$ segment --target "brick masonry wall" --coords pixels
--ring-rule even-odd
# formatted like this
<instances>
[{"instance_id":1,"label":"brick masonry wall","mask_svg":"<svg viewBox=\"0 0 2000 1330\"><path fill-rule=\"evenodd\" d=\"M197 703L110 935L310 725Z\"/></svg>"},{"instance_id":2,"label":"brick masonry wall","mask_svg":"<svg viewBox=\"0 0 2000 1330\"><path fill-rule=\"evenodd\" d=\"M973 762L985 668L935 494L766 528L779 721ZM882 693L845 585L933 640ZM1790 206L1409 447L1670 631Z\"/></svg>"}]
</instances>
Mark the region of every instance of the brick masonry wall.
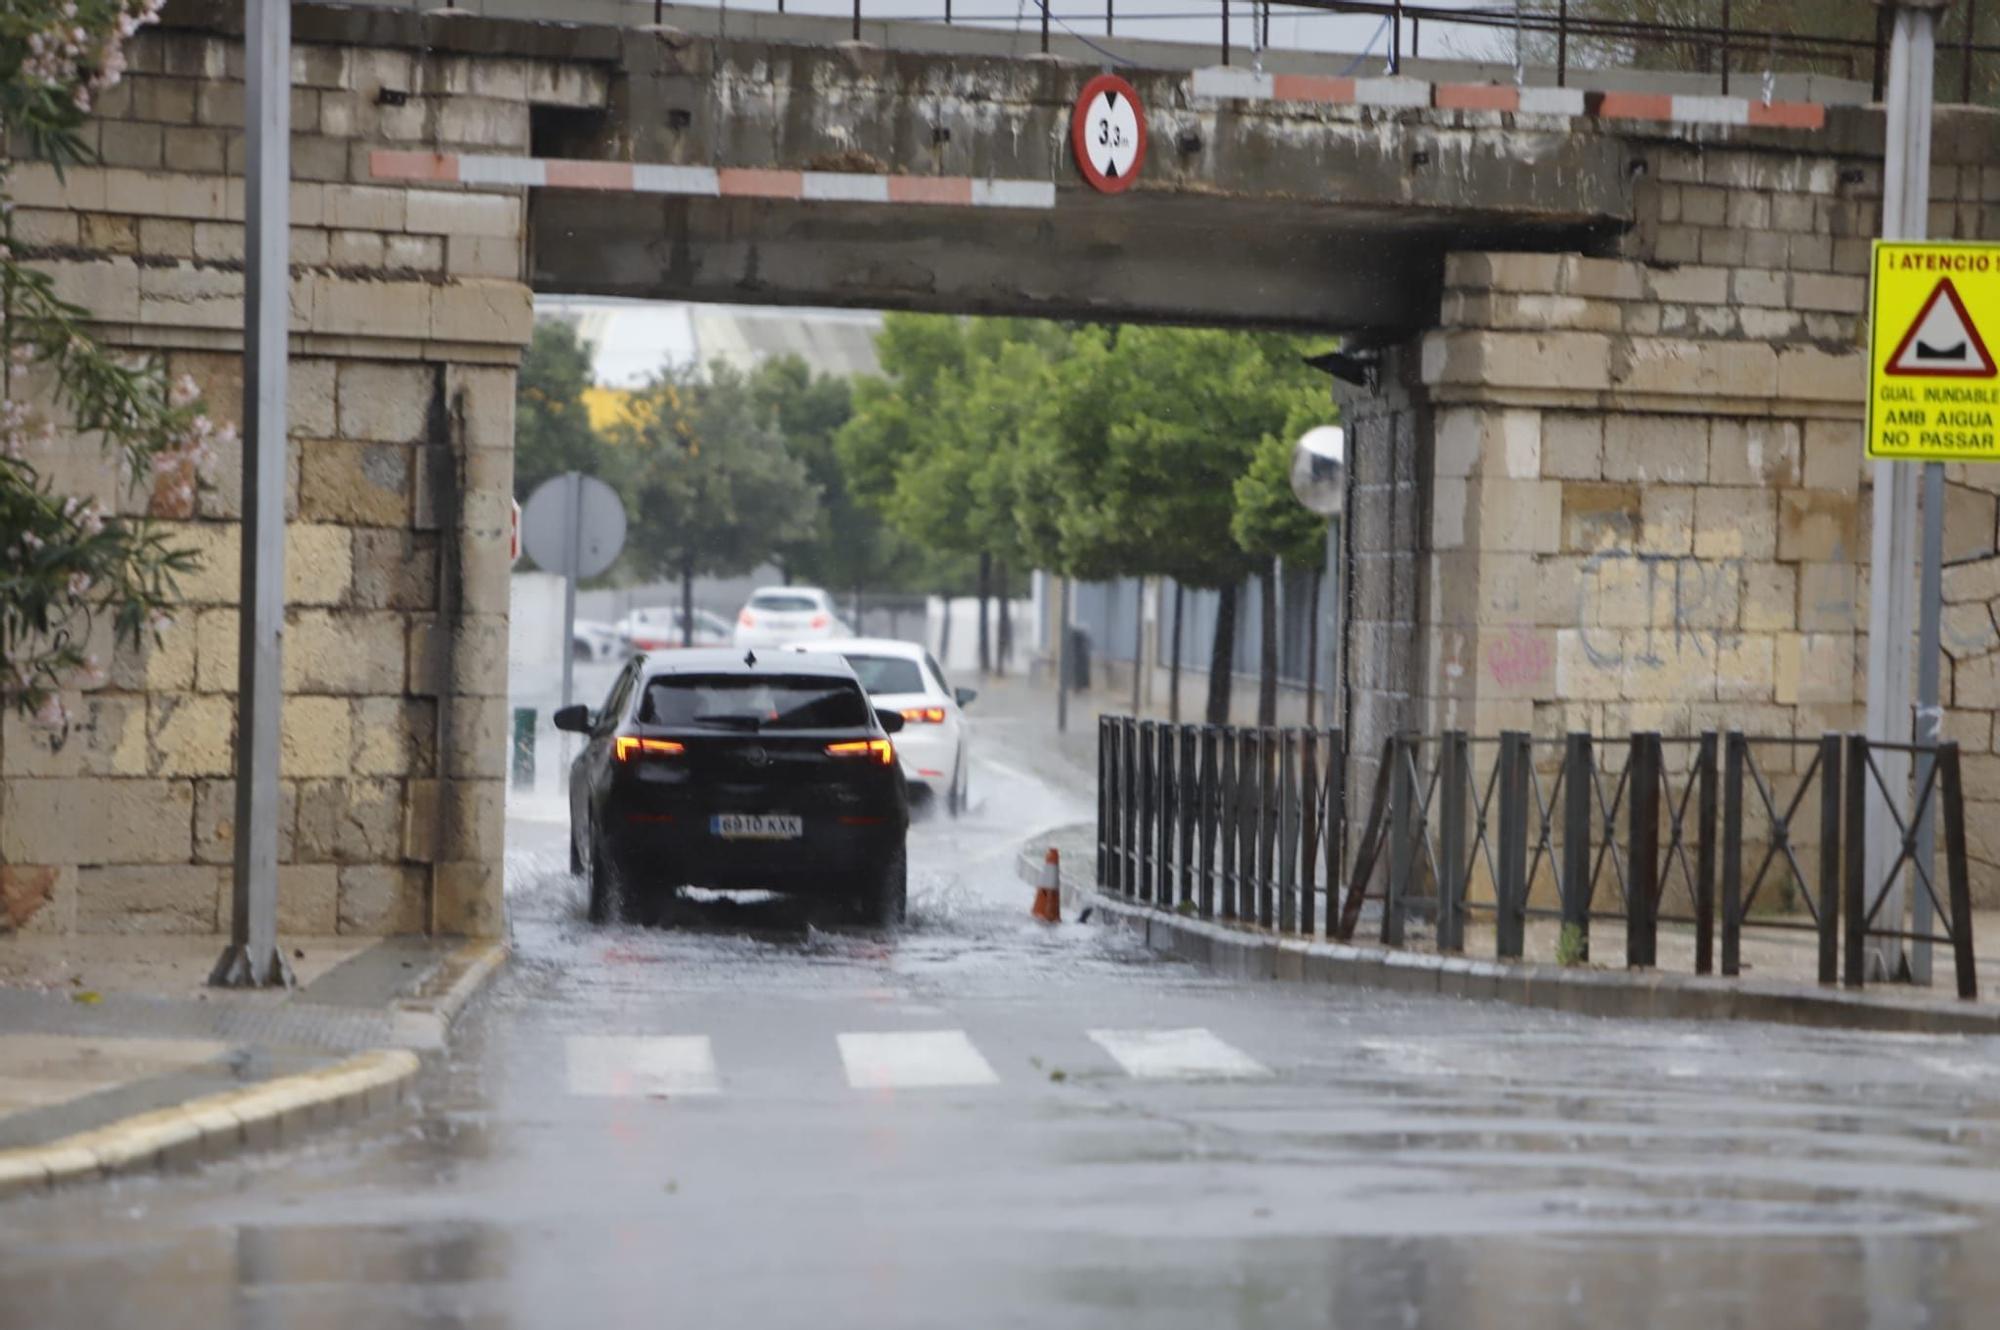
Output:
<instances>
[{"instance_id":1,"label":"brick masonry wall","mask_svg":"<svg viewBox=\"0 0 2000 1330\"><path fill-rule=\"evenodd\" d=\"M1438 328L1422 338L1422 394L1432 407L1433 491L1425 548L1429 725L1612 735L1644 728L1685 735L1716 727L1798 737L1861 727L1864 714L1871 494L1862 427L1869 239L1879 229L1880 161L1730 149L1651 145L1635 156L1635 226L1615 244L1616 256L1463 254L1449 258ZM1993 720L2000 693L2000 570L1994 469L1950 466L1946 516L1946 731L1964 747L1976 894L1988 905L2000 897L1999 791ZM2000 236L2000 172L1948 160L1956 150L1977 156L1991 126L1941 136L1931 231L1938 238ZM1794 827L1809 838L1815 809L1806 807Z\"/></svg>"},{"instance_id":2,"label":"brick masonry wall","mask_svg":"<svg viewBox=\"0 0 2000 1330\"><path fill-rule=\"evenodd\" d=\"M531 104L599 105L605 85L597 71L538 62L301 45L294 51L292 293L279 928L289 934L500 930L506 628L515 363L531 329L521 190L371 184L366 155L381 145L527 153ZM76 720L61 735L0 721L0 930L212 932L225 927L233 842L233 762L241 458L223 457L216 488L190 505L119 481L91 440L63 436L40 462L59 489L152 517L204 559L162 644L112 654L105 685L69 699ZM199 381L215 415L240 414L244 144L240 45L184 33L148 31L132 47L133 75L103 100L86 136L100 163L65 173L25 160L14 169L14 239L96 316L101 335ZM46 399L46 386L15 380L13 392Z\"/></svg>"}]
</instances>

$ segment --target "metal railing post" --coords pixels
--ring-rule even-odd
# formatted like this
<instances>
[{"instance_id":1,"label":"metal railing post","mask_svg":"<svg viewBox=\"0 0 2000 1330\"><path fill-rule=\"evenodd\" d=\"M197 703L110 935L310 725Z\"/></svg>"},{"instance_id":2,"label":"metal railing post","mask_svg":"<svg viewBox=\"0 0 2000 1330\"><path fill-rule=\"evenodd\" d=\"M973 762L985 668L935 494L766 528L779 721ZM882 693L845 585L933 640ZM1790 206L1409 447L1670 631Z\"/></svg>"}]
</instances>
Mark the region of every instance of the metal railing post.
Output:
<instances>
[{"instance_id":1,"label":"metal railing post","mask_svg":"<svg viewBox=\"0 0 2000 1330\"><path fill-rule=\"evenodd\" d=\"M1389 783L1389 873L1384 897L1380 939L1384 945L1401 947L1404 941L1404 904L1414 866L1415 846L1412 831L1412 816L1416 793L1411 772L1411 745L1409 739L1399 735L1392 741L1390 752L1392 767Z\"/></svg>"},{"instance_id":2,"label":"metal railing post","mask_svg":"<svg viewBox=\"0 0 2000 1330\"><path fill-rule=\"evenodd\" d=\"M1124 849L1124 862L1121 886L1123 895L1128 899L1136 899L1139 890L1140 874L1140 848L1138 840L1139 808L1142 797L1140 777L1140 734L1136 718L1121 718L1120 724L1124 731L1121 747L1124 762L1126 795L1121 843Z\"/></svg>"},{"instance_id":3,"label":"metal railing post","mask_svg":"<svg viewBox=\"0 0 2000 1330\"><path fill-rule=\"evenodd\" d=\"M1696 916L1696 974L1712 974L1714 958L1717 795L1717 757L1718 739L1715 730L1701 733L1697 755L1698 771L1698 835L1695 908Z\"/></svg>"},{"instance_id":4,"label":"metal railing post","mask_svg":"<svg viewBox=\"0 0 2000 1330\"><path fill-rule=\"evenodd\" d=\"M1568 42L1568 0L1558 0L1556 83L1558 87L1566 86L1567 46Z\"/></svg>"},{"instance_id":5,"label":"metal railing post","mask_svg":"<svg viewBox=\"0 0 2000 1330\"><path fill-rule=\"evenodd\" d=\"M1628 968L1653 968L1657 960L1656 901L1659 877L1659 790L1663 749L1658 733L1644 732L1630 736L1627 764L1628 834L1626 899ZM1615 836L1615 829L1606 827L1606 837Z\"/></svg>"},{"instance_id":6,"label":"metal railing post","mask_svg":"<svg viewBox=\"0 0 2000 1330\"><path fill-rule=\"evenodd\" d=\"M1222 726L1219 735L1220 766L1218 790L1222 808L1219 838L1218 884L1219 892L1218 915L1225 920L1235 919L1235 877L1237 869L1237 826L1240 816L1240 792L1237 771L1237 739L1232 726Z\"/></svg>"},{"instance_id":7,"label":"metal railing post","mask_svg":"<svg viewBox=\"0 0 2000 1330\"><path fill-rule=\"evenodd\" d=\"M1532 777L1532 752L1527 733L1512 731L1501 734L1499 753L1496 906L1496 957L1515 960L1523 956L1525 940L1525 907L1528 891L1526 867L1530 804L1528 782Z\"/></svg>"},{"instance_id":8,"label":"metal railing post","mask_svg":"<svg viewBox=\"0 0 2000 1330\"><path fill-rule=\"evenodd\" d=\"M1465 852L1467 792L1469 777L1469 738L1463 730L1449 730L1442 735L1439 757L1439 854L1438 917L1436 929L1437 948L1442 952L1463 952L1467 861Z\"/></svg>"},{"instance_id":9,"label":"metal railing post","mask_svg":"<svg viewBox=\"0 0 2000 1330\"><path fill-rule=\"evenodd\" d=\"M1282 728L1278 733L1278 821L1277 832L1278 874L1277 927L1282 932L1290 932L1296 929L1299 844L1299 833L1303 820L1299 814L1299 790L1297 776L1297 731Z\"/></svg>"},{"instance_id":10,"label":"metal railing post","mask_svg":"<svg viewBox=\"0 0 2000 1330\"><path fill-rule=\"evenodd\" d=\"M1278 798L1274 772L1276 731L1261 727L1257 730L1257 754L1258 816L1256 826L1257 923L1269 929L1274 923L1274 860Z\"/></svg>"},{"instance_id":11,"label":"metal railing post","mask_svg":"<svg viewBox=\"0 0 2000 1330\"><path fill-rule=\"evenodd\" d=\"M1316 731L1307 729L1300 732L1301 754L1301 771L1299 805L1300 827L1299 856L1299 905L1298 932L1309 937L1316 931L1316 893L1319 856L1320 815L1324 805L1318 759L1320 739Z\"/></svg>"},{"instance_id":12,"label":"metal railing post","mask_svg":"<svg viewBox=\"0 0 2000 1330\"><path fill-rule=\"evenodd\" d=\"M862 4L861 0L854 0L852 15L852 39L858 42L861 38L861 16ZM1043 1L1046 7L1046 0Z\"/></svg>"},{"instance_id":13,"label":"metal railing post","mask_svg":"<svg viewBox=\"0 0 2000 1330\"><path fill-rule=\"evenodd\" d=\"M1727 735L1723 804L1723 837L1721 975L1734 978L1740 971L1740 944L1742 913L1743 820L1744 816L1743 785L1748 753L1748 740L1742 732L1732 731Z\"/></svg>"},{"instance_id":14,"label":"metal railing post","mask_svg":"<svg viewBox=\"0 0 2000 1330\"><path fill-rule=\"evenodd\" d=\"M1215 907L1215 849L1222 822L1222 802L1219 794L1216 734L1214 727L1204 725L1199 732L1201 758L1199 798L1201 807L1199 864L1197 878L1197 908L1200 918L1213 919Z\"/></svg>"},{"instance_id":15,"label":"metal railing post","mask_svg":"<svg viewBox=\"0 0 2000 1330\"><path fill-rule=\"evenodd\" d=\"M1864 734L1848 735L1845 777L1844 845L1845 871L1843 906L1845 929L1844 984L1856 990L1864 986L1867 894L1866 838L1868 743Z\"/></svg>"},{"instance_id":16,"label":"metal railing post","mask_svg":"<svg viewBox=\"0 0 2000 1330\"><path fill-rule=\"evenodd\" d=\"M1107 737L1109 730L1108 718L1100 716L1097 731L1097 827L1095 867L1096 884L1100 890L1104 887L1107 856L1108 807L1112 796L1107 775Z\"/></svg>"},{"instance_id":17,"label":"metal railing post","mask_svg":"<svg viewBox=\"0 0 2000 1330\"><path fill-rule=\"evenodd\" d=\"M1721 17L1720 62L1721 78L1720 91L1722 95L1727 96L1730 90L1730 33L1732 25L1731 12L1731 0L1721 0Z\"/></svg>"},{"instance_id":18,"label":"metal railing post","mask_svg":"<svg viewBox=\"0 0 2000 1330\"><path fill-rule=\"evenodd\" d=\"M1826 986L1838 983L1841 856L1842 744L1839 734L1825 734L1820 741L1821 779L1822 783L1820 812L1821 820L1818 901L1818 982Z\"/></svg>"},{"instance_id":19,"label":"metal railing post","mask_svg":"<svg viewBox=\"0 0 2000 1330\"><path fill-rule=\"evenodd\" d=\"M1039 0L1040 6L1040 53L1045 54L1049 53L1050 19L1049 0Z\"/></svg>"},{"instance_id":20,"label":"metal railing post","mask_svg":"<svg viewBox=\"0 0 2000 1330\"><path fill-rule=\"evenodd\" d=\"M1221 15L1221 65L1228 66L1230 62L1230 0L1222 0Z\"/></svg>"},{"instance_id":21,"label":"metal railing post","mask_svg":"<svg viewBox=\"0 0 2000 1330\"><path fill-rule=\"evenodd\" d=\"M1180 772L1179 871L1176 898L1177 906L1185 906L1193 900L1194 851L1197 824L1205 821L1200 800L1199 735L1193 726L1178 727L1180 752L1177 766Z\"/></svg>"},{"instance_id":22,"label":"metal railing post","mask_svg":"<svg viewBox=\"0 0 2000 1330\"><path fill-rule=\"evenodd\" d=\"M1147 903L1153 903L1156 866L1154 859L1154 839L1159 797L1159 774L1156 762L1155 722L1141 721L1139 725L1140 788L1141 800L1136 846L1138 871L1137 892L1138 899Z\"/></svg>"},{"instance_id":23,"label":"metal railing post","mask_svg":"<svg viewBox=\"0 0 2000 1330\"><path fill-rule=\"evenodd\" d=\"M1162 797L1155 854L1157 867L1155 879L1156 904L1169 909L1175 904L1175 877L1174 848L1177 841L1177 820L1180 807L1182 774L1178 768L1178 727L1161 723L1156 732L1158 762L1162 775Z\"/></svg>"},{"instance_id":24,"label":"metal railing post","mask_svg":"<svg viewBox=\"0 0 2000 1330\"><path fill-rule=\"evenodd\" d=\"M1389 72L1393 74L1401 74L1403 7L1402 0L1393 0L1392 11L1390 16L1391 34Z\"/></svg>"},{"instance_id":25,"label":"metal railing post","mask_svg":"<svg viewBox=\"0 0 2000 1330\"><path fill-rule=\"evenodd\" d=\"M1346 842L1346 751L1344 730L1328 730L1327 776L1323 794L1325 802L1325 829L1322 847L1326 885L1325 932L1328 937L1336 936L1339 928L1340 910L1339 892L1343 881L1344 853Z\"/></svg>"},{"instance_id":26,"label":"metal railing post","mask_svg":"<svg viewBox=\"0 0 2000 1330\"><path fill-rule=\"evenodd\" d=\"M1567 734L1565 766L1566 775L1563 862L1561 889L1561 926L1565 933L1575 929L1578 946L1576 960L1587 963L1589 956L1590 905L1593 892L1590 852L1595 789L1591 735L1580 731ZM1606 835L1615 835L1615 829L1606 827Z\"/></svg>"},{"instance_id":27,"label":"metal railing post","mask_svg":"<svg viewBox=\"0 0 2000 1330\"><path fill-rule=\"evenodd\" d=\"M1949 933L1953 947L1958 995L1967 1001L1977 998L1977 988L1959 747L1954 741L1937 746L1935 765L1941 780L1942 815L1945 826L1948 888ZM1934 874L1934 864L1925 864L1925 871Z\"/></svg>"}]
</instances>

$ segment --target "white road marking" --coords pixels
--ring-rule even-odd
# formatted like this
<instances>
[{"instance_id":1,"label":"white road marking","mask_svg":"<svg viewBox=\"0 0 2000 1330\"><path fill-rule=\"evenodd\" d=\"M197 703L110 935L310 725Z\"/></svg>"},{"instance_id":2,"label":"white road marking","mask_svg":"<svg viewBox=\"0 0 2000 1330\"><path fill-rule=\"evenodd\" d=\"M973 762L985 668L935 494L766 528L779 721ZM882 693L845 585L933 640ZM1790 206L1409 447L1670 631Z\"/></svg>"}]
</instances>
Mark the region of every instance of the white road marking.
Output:
<instances>
[{"instance_id":1,"label":"white road marking","mask_svg":"<svg viewBox=\"0 0 2000 1330\"><path fill-rule=\"evenodd\" d=\"M568 1088L570 1094L609 1097L712 1095L722 1091L709 1039L705 1036L570 1036L566 1042Z\"/></svg>"},{"instance_id":2,"label":"white road marking","mask_svg":"<svg viewBox=\"0 0 2000 1330\"><path fill-rule=\"evenodd\" d=\"M849 1085L855 1088L925 1088L995 1084L999 1077L962 1030L933 1030L929 1031L840 1033L837 1038Z\"/></svg>"},{"instance_id":3,"label":"white road marking","mask_svg":"<svg viewBox=\"0 0 2000 1330\"><path fill-rule=\"evenodd\" d=\"M1272 1075L1266 1067L1204 1028L1181 1029L1087 1030L1088 1037L1107 1051L1132 1077L1144 1079L1252 1078Z\"/></svg>"}]
</instances>

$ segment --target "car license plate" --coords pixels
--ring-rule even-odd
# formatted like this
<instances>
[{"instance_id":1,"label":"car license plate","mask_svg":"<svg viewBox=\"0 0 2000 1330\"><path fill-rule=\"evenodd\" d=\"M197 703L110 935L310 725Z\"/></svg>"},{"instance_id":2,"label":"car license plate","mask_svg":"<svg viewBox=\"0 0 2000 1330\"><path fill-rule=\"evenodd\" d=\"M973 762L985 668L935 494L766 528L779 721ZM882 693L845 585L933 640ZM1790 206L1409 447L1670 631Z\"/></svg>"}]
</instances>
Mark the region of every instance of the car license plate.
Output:
<instances>
[{"instance_id":1,"label":"car license plate","mask_svg":"<svg viewBox=\"0 0 2000 1330\"><path fill-rule=\"evenodd\" d=\"M726 839L759 840L792 840L802 837L802 818L796 815L746 814L715 814L711 820L712 835Z\"/></svg>"}]
</instances>

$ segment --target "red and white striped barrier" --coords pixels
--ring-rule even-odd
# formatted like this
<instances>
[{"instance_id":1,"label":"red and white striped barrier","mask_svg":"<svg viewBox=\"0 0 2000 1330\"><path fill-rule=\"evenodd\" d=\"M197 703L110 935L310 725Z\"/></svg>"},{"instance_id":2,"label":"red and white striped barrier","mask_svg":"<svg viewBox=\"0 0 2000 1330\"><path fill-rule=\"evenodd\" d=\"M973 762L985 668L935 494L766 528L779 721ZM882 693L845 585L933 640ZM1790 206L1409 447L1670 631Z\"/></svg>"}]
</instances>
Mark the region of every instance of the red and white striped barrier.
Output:
<instances>
[{"instance_id":1,"label":"red and white striped barrier","mask_svg":"<svg viewBox=\"0 0 2000 1330\"><path fill-rule=\"evenodd\" d=\"M1048 181L805 171L761 168L729 168L390 150L375 150L370 155L370 174L376 179L711 197L1031 209L1052 209L1055 203L1055 185Z\"/></svg>"},{"instance_id":2,"label":"red and white striped barrier","mask_svg":"<svg viewBox=\"0 0 2000 1330\"><path fill-rule=\"evenodd\" d=\"M1759 126L1816 130L1825 126L1825 106L1815 103L1772 101L1718 96L1606 91L1499 84L1436 84L1409 78L1341 78L1315 75L1268 73L1228 66L1193 70L1191 87L1195 97L1382 107L1488 111L1675 123Z\"/></svg>"}]
</instances>

